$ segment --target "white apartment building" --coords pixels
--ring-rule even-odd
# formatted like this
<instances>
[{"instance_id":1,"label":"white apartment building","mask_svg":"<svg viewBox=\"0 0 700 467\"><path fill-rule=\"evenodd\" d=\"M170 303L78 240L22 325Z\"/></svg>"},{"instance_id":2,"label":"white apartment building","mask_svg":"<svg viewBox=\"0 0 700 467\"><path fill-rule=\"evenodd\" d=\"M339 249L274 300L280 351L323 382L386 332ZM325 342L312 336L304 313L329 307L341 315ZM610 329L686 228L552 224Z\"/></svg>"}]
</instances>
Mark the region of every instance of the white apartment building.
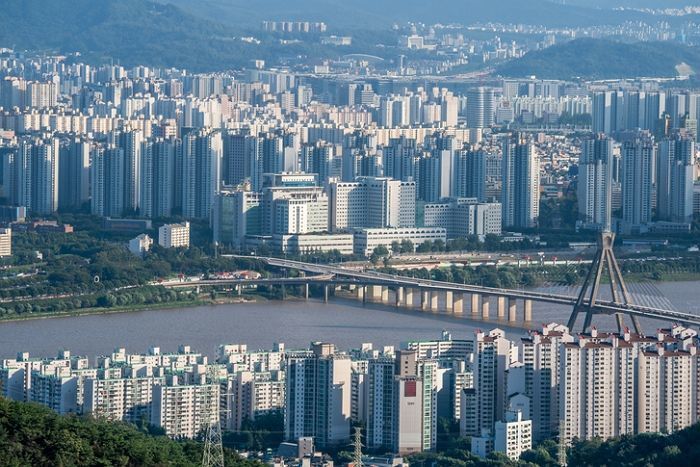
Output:
<instances>
[{"instance_id":1,"label":"white apartment building","mask_svg":"<svg viewBox=\"0 0 700 467\"><path fill-rule=\"evenodd\" d=\"M165 248L189 248L190 242L190 222L182 222L184 223L172 224L167 224L160 227L158 232L159 236L158 241L159 245Z\"/></svg>"},{"instance_id":2,"label":"white apartment building","mask_svg":"<svg viewBox=\"0 0 700 467\"><path fill-rule=\"evenodd\" d=\"M163 428L166 434L171 437L194 438L220 417L219 408L219 400L220 388L218 384L203 384L203 377L198 381L189 381L182 375L168 375L164 383L154 385L151 418L151 424Z\"/></svg>"},{"instance_id":3,"label":"white apartment building","mask_svg":"<svg viewBox=\"0 0 700 467\"><path fill-rule=\"evenodd\" d=\"M573 342L574 338L565 326L551 324L546 326L540 331L530 333L528 337L523 338L520 345L524 374L524 395L529 398L531 407L531 418L533 425L533 436L537 441L551 438L559 429L559 367L560 349L562 344Z\"/></svg>"},{"instance_id":4,"label":"white apartment building","mask_svg":"<svg viewBox=\"0 0 700 467\"><path fill-rule=\"evenodd\" d=\"M446 242L447 238L446 229L441 227L417 227L413 228L378 229L364 229L354 233L354 253L369 256L375 248L381 245L389 248L394 241L400 242L404 240L409 240L416 246L428 241L433 242L439 240Z\"/></svg>"},{"instance_id":5,"label":"white apartment building","mask_svg":"<svg viewBox=\"0 0 700 467\"><path fill-rule=\"evenodd\" d=\"M697 388L698 390L696 348L691 346L688 350L667 350L662 347L656 349L641 351L637 363L637 369L639 377L637 388L637 432L659 432L672 433L691 425L697 421Z\"/></svg>"},{"instance_id":6,"label":"white apartment building","mask_svg":"<svg viewBox=\"0 0 700 467\"><path fill-rule=\"evenodd\" d=\"M255 420L259 415L284 411L285 395L285 376L283 371L260 372L243 371L228 375L226 385L226 391L222 399L223 405L226 409L222 422L222 426L229 430L239 431L245 419Z\"/></svg>"},{"instance_id":7,"label":"white apartment building","mask_svg":"<svg viewBox=\"0 0 700 467\"><path fill-rule=\"evenodd\" d=\"M496 422L494 430L494 440L493 447L494 451L504 453L510 460L518 460L522 453L532 448L532 422L529 420L524 420L521 412L513 412L506 412L504 421L500 421Z\"/></svg>"},{"instance_id":8,"label":"white apartment building","mask_svg":"<svg viewBox=\"0 0 700 467\"><path fill-rule=\"evenodd\" d=\"M12 255L12 241L11 243L12 236L12 232L11 228L0 228L0 257L7 257Z\"/></svg>"}]
</instances>

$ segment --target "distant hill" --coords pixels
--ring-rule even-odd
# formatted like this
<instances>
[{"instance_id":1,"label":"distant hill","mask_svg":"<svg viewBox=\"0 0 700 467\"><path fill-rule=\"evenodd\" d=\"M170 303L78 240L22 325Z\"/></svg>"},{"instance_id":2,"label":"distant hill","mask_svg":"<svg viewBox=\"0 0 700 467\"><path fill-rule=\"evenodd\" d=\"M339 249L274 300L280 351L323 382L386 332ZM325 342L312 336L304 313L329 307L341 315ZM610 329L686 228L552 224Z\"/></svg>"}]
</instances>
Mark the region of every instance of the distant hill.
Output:
<instances>
[{"instance_id":1,"label":"distant hill","mask_svg":"<svg viewBox=\"0 0 700 467\"><path fill-rule=\"evenodd\" d=\"M56 51L65 53L77 51L95 58L112 57L127 65L144 64L184 67L197 70L230 68L240 66L256 52L255 46L235 40L232 28L196 17L172 5L165 5L147 0L2 0L0 10L0 46L24 49Z\"/></svg>"},{"instance_id":2,"label":"distant hill","mask_svg":"<svg viewBox=\"0 0 700 467\"><path fill-rule=\"evenodd\" d=\"M292 20L325 21L332 28L352 29L365 28L385 28L395 22L418 21L431 24L440 22L444 23L459 22L464 24L489 21L506 23L545 24L552 26L576 26L620 23L625 19L640 18L644 15L630 12L603 11L583 6L565 5L546 0L432 0L257 0L157 0L166 3L172 3L193 14L229 23L256 27L262 20Z\"/></svg>"},{"instance_id":3,"label":"distant hill","mask_svg":"<svg viewBox=\"0 0 700 467\"><path fill-rule=\"evenodd\" d=\"M497 67L496 72L505 77L523 77L533 75L548 79L569 79L578 77L588 79L606 79L640 77L673 77L682 73L695 72L700 71L700 48L686 46L668 42L652 42L624 43L607 40L593 39L579 39L538 51L533 51L519 59L513 60ZM676 67L682 68L681 73Z\"/></svg>"}]
</instances>

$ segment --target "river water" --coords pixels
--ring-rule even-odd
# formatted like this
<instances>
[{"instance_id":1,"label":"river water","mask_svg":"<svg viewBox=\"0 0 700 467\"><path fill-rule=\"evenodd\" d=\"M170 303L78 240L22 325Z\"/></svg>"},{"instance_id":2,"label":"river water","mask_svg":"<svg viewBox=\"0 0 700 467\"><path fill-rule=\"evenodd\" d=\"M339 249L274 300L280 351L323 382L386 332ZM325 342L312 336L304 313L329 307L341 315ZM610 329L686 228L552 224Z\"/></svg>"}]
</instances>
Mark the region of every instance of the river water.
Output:
<instances>
[{"instance_id":1,"label":"river water","mask_svg":"<svg viewBox=\"0 0 700 467\"><path fill-rule=\"evenodd\" d=\"M150 346L158 346L164 351L175 351L180 344L186 344L203 353L214 355L219 344L244 343L251 349L270 348L274 342L284 342L288 348L305 348L310 342L321 340L334 343L341 349L357 348L361 343L370 342L377 346L398 345L408 340L440 338L442 330L448 330L456 338L470 338L476 329L504 328L512 339L526 333L523 329L494 321L473 321L468 310L460 316L402 309L378 305L364 305L348 299L333 299L328 305L318 301L297 301L249 303L164 310L150 310L126 313L64 317L0 323L0 358L14 357L19 351L27 351L34 356L49 357L66 348L76 355L95 356L109 353L117 347L126 347L129 352L146 352ZM700 314L700 282L631 284L636 303ZM570 310L559 306L534 303L533 308L534 323L557 322L566 323ZM594 317L594 323L600 329L613 329L613 319L609 317ZM645 331L649 333L669 323L650 321L643 323ZM573 290L545 289L574 295ZM491 317L497 313L492 304Z\"/></svg>"}]
</instances>

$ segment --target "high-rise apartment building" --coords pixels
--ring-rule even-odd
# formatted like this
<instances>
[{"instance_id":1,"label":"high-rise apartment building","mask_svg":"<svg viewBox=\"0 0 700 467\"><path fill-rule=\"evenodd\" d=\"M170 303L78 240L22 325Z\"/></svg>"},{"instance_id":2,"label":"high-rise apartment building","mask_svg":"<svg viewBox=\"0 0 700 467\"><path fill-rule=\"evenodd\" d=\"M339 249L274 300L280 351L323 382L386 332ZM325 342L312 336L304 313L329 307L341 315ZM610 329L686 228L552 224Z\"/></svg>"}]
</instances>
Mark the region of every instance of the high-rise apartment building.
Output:
<instances>
[{"instance_id":1,"label":"high-rise apartment building","mask_svg":"<svg viewBox=\"0 0 700 467\"><path fill-rule=\"evenodd\" d=\"M314 343L310 351L287 353L287 372L285 424L285 439L295 440L301 437L312 436L316 445L322 448L340 445L349 441L350 433L352 383L351 370L351 360L349 356L337 352L332 344Z\"/></svg>"},{"instance_id":2,"label":"high-rise apartment building","mask_svg":"<svg viewBox=\"0 0 700 467\"><path fill-rule=\"evenodd\" d=\"M503 153L502 160L501 178L502 182L501 195L502 217L503 227L530 228L536 226L539 215L540 185L540 174L539 159L535 152L533 143L520 136L503 140L502 149Z\"/></svg>"},{"instance_id":3,"label":"high-rise apartment building","mask_svg":"<svg viewBox=\"0 0 700 467\"><path fill-rule=\"evenodd\" d=\"M638 133L622 143L621 163L622 204L622 219L624 224L623 229L627 231L638 231L642 226L651 222L652 218L653 177L655 149L653 138L647 133Z\"/></svg>"},{"instance_id":4,"label":"high-rise apartment building","mask_svg":"<svg viewBox=\"0 0 700 467\"><path fill-rule=\"evenodd\" d=\"M661 220L682 223L692 222L693 210L692 205L695 156L695 142L692 137L686 134L679 134L672 138L665 138L658 143L656 177L656 205L657 217Z\"/></svg>"},{"instance_id":5,"label":"high-rise apartment building","mask_svg":"<svg viewBox=\"0 0 700 467\"><path fill-rule=\"evenodd\" d=\"M594 138L585 140L582 145L580 158L577 190L578 208L579 214L584 227L600 230L610 229L611 223L613 171L613 141L605 135L599 135Z\"/></svg>"}]
</instances>

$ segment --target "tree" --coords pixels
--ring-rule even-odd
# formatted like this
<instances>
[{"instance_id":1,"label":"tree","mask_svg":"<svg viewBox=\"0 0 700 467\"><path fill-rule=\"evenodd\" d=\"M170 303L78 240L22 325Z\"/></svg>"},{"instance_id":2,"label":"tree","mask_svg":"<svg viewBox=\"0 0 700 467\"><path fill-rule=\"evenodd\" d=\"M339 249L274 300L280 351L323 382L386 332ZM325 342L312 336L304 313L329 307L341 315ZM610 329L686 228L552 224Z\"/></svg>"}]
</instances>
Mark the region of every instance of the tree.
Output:
<instances>
[{"instance_id":1,"label":"tree","mask_svg":"<svg viewBox=\"0 0 700 467\"><path fill-rule=\"evenodd\" d=\"M405 239L401 241L401 253L414 253L415 249L414 245L412 241L408 239Z\"/></svg>"}]
</instances>

